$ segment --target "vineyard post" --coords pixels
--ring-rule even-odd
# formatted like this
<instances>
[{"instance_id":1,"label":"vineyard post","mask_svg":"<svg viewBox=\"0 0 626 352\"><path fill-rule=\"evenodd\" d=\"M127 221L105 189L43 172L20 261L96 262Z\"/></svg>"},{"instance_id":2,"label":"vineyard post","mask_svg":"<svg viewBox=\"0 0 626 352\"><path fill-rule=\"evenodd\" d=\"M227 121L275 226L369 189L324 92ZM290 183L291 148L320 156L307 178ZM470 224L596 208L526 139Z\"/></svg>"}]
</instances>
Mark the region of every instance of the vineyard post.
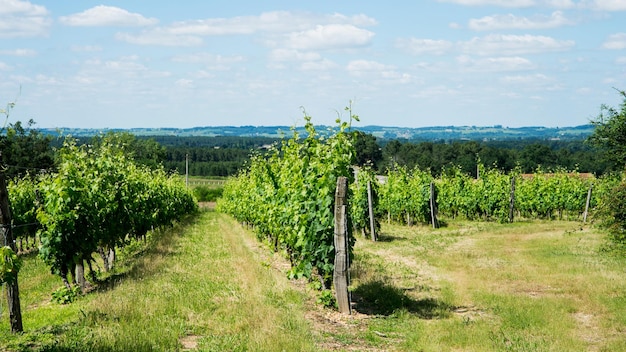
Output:
<instances>
[{"instance_id":1,"label":"vineyard post","mask_svg":"<svg viewBox=\"0 0 626 352\"><path fill-rule=\"evenodd\" d=\"M514 219L514 212L515 192L515 176L511 176L511 186L510 197L509 216L509 223L512 223Z\"/></svg>"},{"instance_id":2,"label":"vineyard post","mask_svg":"<svg viewBox=\"0 0 626 352\"><path fill-rule=\"evenodd\" d=\"M432 225L434 229L439 228L439 224L437 218L437 209L435 189L434 182L430 182L430 200L429 198L430 207L431 219Z\"/></svg>"},{"instance_id":3,"label":"vineyard post","mask_svg":"<svg viewBox=\"0 0 626 352\"><path fill-rule=\"evenodd\" d=\"M12 221L10 211L8 194L5 175L0 165L0 214L2 226L2 229L0 237L1 240L0 245L5 246L9 246L13 251L17 253L16 243L13 238L12 229ZM18 282L16 274L14 282L6 282L7 290L7 295L9 316L12 333L22 332L23 330L20 302ZM0 153L0 162L2 158Z\"/></svg>"},{"instance_id":4,"label":"vineyard post","mask_svg":"<svg viewBox=\"0 0 626 352\"><path fill-rule=\"evenodd\" d=\"M592 196L593 184L591 184L589 188L586 201L585 210L583 216L583 222L586 223L588 215L588 213L590 205L591 198Z\"/></svg>"},{"instance_id":5,"label":"vineyard post","mask_svg":"<svg viewBox=\"0 0 626 352\"><path fill-rule=\"evenodd\" d=\"M368 181L367 185L368 205L369 219L370 225L371 237L372 241L377 241L377 235L375 227L375 221L373 209L373 199L372 192L371 181Z\"/></svg>"},{"instance_id":6,"label":"vineyard post","mask_svg":"<svg viewBox=\"0 0 626 352\"><path fill-rule=\"evenodd\" d=\"M334 212L335 220L334 240L335 254L333 280L336 294L336 298L339 310L342 313L351 314L350 296L348 291L349 281L348 229L347 208L347 190L348 186L346 177L338 177L335 198L335 207Z\"/></svg>"}]
</instances>

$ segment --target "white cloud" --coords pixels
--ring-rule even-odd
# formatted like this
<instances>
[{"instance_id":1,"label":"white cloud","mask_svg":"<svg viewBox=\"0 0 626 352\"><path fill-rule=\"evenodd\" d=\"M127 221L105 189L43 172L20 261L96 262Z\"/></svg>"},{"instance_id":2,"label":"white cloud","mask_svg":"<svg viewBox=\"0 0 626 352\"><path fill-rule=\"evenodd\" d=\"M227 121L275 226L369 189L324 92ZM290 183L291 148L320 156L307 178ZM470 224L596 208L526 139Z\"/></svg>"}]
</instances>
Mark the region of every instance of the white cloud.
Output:
<instances>
[{"instance_id":1,"label":"white cloud","mask_svg":"<svg viewBox=\"0 0 626 352\"><path fill-rule=\"evenodd\" d=\"M409 52L414 55L430 54L435 55L442 55L450 51L454 46L454 44L448 41L442 40L422 39L412 38L407 39L400 39L396 41L396 47Z\"/></svg>"},{"instance_id":2,"label":"white cloud","mask_svg":"<svg viewBox=\"0 0 626 352\"><path fill-rule=\"evenodd\" d=\"M608 49L626 49L626 33L617 33L609 36L607 40L603 43L603 48Z\"/></svg>"},{"instance_id":3,"label":"white cloud","mask_svg":"<svg viewBox=\"0 0 626 352\"><path fill-rule=\"evenodd\" d=\"M626 2L622 0L580 0L576 1L572 0L437 0L440 2L444 2L467 6L492 6L512 8L549 7L547 8L564 9L572 9L576 8L583 9L590 9L600 11L622 11L626 10Z\"/></svg>"},{"instance_id":4,"label":"white cloud","mask_svg":"<svg viewBox=\"0 0 626 352\"><path fill-rule=\"evenodd\" d=\"M322 59L319 53L311 52L303 52L298 50L292 49L275 49L271 51L270 56L271 61L279 62L290 61L318 61Z\"/></svg>"},{"instance_id":5,"label":"white cloud","mask_svg":"<svg viewBox=\"0 0 626 352\"><path fill-rule=\"evenodd\" d=\"M521 75L509 76L505 76L502 80L507 83L514 83L525 84L548 81L549 79L546 75L542 74L534 74L530 75Z\"/></svg>"},{"instance_id":6,"label":"white cloud","mask_svg":"<svg viewBox=\"0 0 626 352\"><path fill-rule=\"evenodd\" d=\"M164 31L177 34L209 36L216 35L243 35L261 32L280 33L284 33L307 30L318 25L323 25L340 24L358 26L371 26L377 23L375 20L362 14L350 17L341 14L323 15L308 13L284 11L274 11L272 12L264 12L257 16L238 16L230 18L212 18L200 20L193 20L177 22L169 26L163 28Z\"/></svg>"},{"instance_id":7,"label":"white cloud","mask_svg":"<svg viewBox=\"0 0 626 352\"><path fill-rule=\"evenodd\" d=\"M626 65L626 56L622 56L622 57L617 58L615 62L617 63L615 64Z\"/></svg>"},{"instance_id":8,"label":"white cloud","mask_svg":"<svg viewBox=\"0 0 626 352\"><path fill-rule=\"evenodd\" d=\"M175 84L177 87L184 88L192 88L194 87L194 83L193 80L181 78L181 79L176 80Z\"/></svg>"},{"instance_id":9,"label":"white cloud","mask_svg":"<svg viewBox=\"0 0 626 352\"><path fill-rule=\"evenodd\" d=\"M70 26L148 26L157 24L159 20L152 18L148 18L136 13L131 13L124 9L111 6L99 5L79 13L60 17L59 21L63 24Z\"/></svg>"},{"instance_id":10,"label":"white cloud","mask_svg":"<svg viewBox=\"0 0 626 352\"><path fill-rule=\"evenodd\" d=\"M323 59L323 60L303 62L300 67L301 70L306 71L326 71L334 69L338 67L338 65L330 60L326 59Z\"/></svg>"},{"instance_id":11,"label":"white cloud","mask_svg":"<svg viewBox=\"0 0 626 352\"><path fill-rule=\"evenodd\" d=\"M536 74L522 75L506 76L500 79L505 85L512 85L516 88L522 87L527 88L547 90L552 90L561 89L561 87L555 84L554 79L543 74L537 73Z\"/></svg>"},{"instance_id":12,"label":"white cloud","mask_svg":"<svg viewBox=\"0 0 626 352\"><path fill-rule=\"evenodd\" d=\"M38 55L36 54L38 53L34 50L30 49L14 49L10 50L0 50L0 55L9 56L26 57L30 57Z\"/></svg>"},{"instance_id":13,"label":"white cloud","mask_svg":"<svg viewBox=\"0 0 626 352\"><path fill-rule=\"evenodd\" d=\"M138 45L150 45L165 46L180 47L199 46L203 44L203 40L201 37L188 35L178 35L159 30L155 31L144 32L137 35L133 35L128 33L117 33L114 37L118 40Z\"/></svg>"},{"instance_id":14,"label":"white cloud","mask_svg":"<svg viewBox=\"0 0 626 352\"><path fill-rule=\"evenodd\" d=\"M378 83L387 82L391 82L403 84L411 81L412 79L411 75L405 73L401 73L397 71L395 66L383 64L375 61L367 60L355 60L348 63L346 69L351 76L358 77L366 77L370 79L378 80ZM369 81L370 86L377 81Z\"/></svg>"},{"instance_id":15,"label":"white cloud","mask_svg":"<svg viewBox=\"0 0 626 352\"><path fill-rule=\"evenodd\" d=\"M549 16L538 15L531 18L525 17L519 17L512 14L486 16L479 19L470 19L468 27L471 29L477 31L488 31L506 29L520 29L524 30L533 29L539 29L554 28L573 24L573 22L565 17L561 11L555 11Z\"/></svg>"},{"instance_id":16,"label":"white cloud","mask_svg":"<svg viewBox=\"0 0 626 352\"><path fill-rule=\"evenodd\" d=\"M115 77L120 77L135 78L133 77L149 78L168 77L171 73L164 71L158 71L152 70L143 64L138 56L134 55L126 56L113 60L108 60L104 61L97 59L85 61L83 73L90 73L91 75L100 77L105 79L112 79Z\"/></svg>"},{"instance_id":17,"label":"white cloud","mask_svg":"<svg viewBox=\"0 0 626 352\"><path fill-rule=\"evenodd\" d=\"M176 22L169 25L148 30L138 34L118 33L117 39L138 45L191 46L201 45L203 36L248 35L261 33L271 36L264 41L270 47L284 47L286 42L289 48L299 49L326 48L367 45L374 34L360 27L377 25L376 21L372 18L362 14L350 16L335 13L322 15L306 12L275 11L262 13L257 16L239 16L228 18L214 18Z\"/></svg>"},{"instance_id":18,"label":"white cloud","mask_svg":"<svg viewBox=\"0 0 626 352\"><path fill-rule=\"evenodd\" d=\"M197 54L179 55L172 57L172 61L176 62L187 63L197 63L214 65L216 64L221 65L226 64L230 64L244 61L244 56L226 56L218 55L207 53L195 53Z\"/></svg>"},{"instance_id":19,"label":"white cloud","mask_svg":"<svg viewBox=\"0 0 626 352\"><path fill-rule=\"evenodd\" d=\"M469 41L458 43L461 51L468 54L488 56L489 55L504 55L508 56L568 50L574 46L574 41L559 41L553 38L544 36L522 35L502 35L495 34L482 37L475 37Z\"/></svg>"},{"instance_id":20,"label":"white cloud","mask_svg":"<svg viewBox=\"0 0 626 352\"><path fill-rule=\"evenodd\" d=\"M31 4L29 1L13 0L0 0L0 16L11 15L23 15L25 14L31 16L44 16L48 14L48 12L44 6L36 5Z\"/></svg>"},{"instance_id":21,"label":"white cloud","mask_svg":"<svg viewBox=\"0 0 626 352\"><path fill-rule=\"evenodd\" d=\"M626 1L622 0L594 0L590 2L589 7L595 10L602 11L626 11Z\"/></svg>"},{"instance_id":22,"label":"white cloud","mask_svg":"<svg viewBox=\"0 0 626 352\"><path fill-rule=\"evenodd\" d=\"M465 55L457 57L456 61L464 70L473 71L489 72L510 71L529 70L535 68L535 65L527 59L520 57L499 57L475 59Z\"/></svg>"},{"instance_id":23,"label":"white cloud","mask_svg":"<svg viewBox=\"0 0 626 352\"><path fill-rule=\"evenodd\" d=\"M544 36L522 35L508 35L493 34L482 37L475 37L470 40L453 43L445 40L420 39L414 38L396 40L396 47L415 55L441 55L453 52L460 52L466 54L486 56L509 56L559 51L564 51L569 49L575 45L574 41L558 41L553 38Z\"/></svg>"},{"instance_id":24,"label":"white cloud","mask_svg":"<svg viewBox=\"0 0 626 352\"><path fill-rule=\"evenodd\" d=\"M225 56L206 53L194 53L196 54L178 55L171 58L171 62L175 62L191 64L200 64L204 65L204 68L213 71L226 71L231 70L234 64L244 62L245 58L242 56Z\"/></svg>"},{"instance_id":25,"label":"white cloud","mask_svg":"<svg viewBox=\"0 0 626 352\"><path fill-rule=\"evenodd\" d=\"M0 61L0 71L7 71L11 69L11 67L7 64L3 62Z\"/></svg>"},{"instance_id":26,"label":"white cloud","mask_svg":"<svg viewBox=\"0 0 626 352\"><path fill-rule=\"evenodd\" d=\"M530 7L536 5L536 2L533 0L439 0L439 2L446 2L469 6L496 6L517 8Z\"/></svg>"},{"instance_id":27,"label":"white cloud","mask_svg":"<svg viewBox=\"0 0 626 352\"><path fill-rule=\"evenodd\" d=\"M38 5L34 5L27 1L13 0L0 0L0 38L34 37L47 35L50 26L52 22L48 15L50 15L45 7Z\"/></svg>"},{"instance_id":28,"label":"white cloud","mask_svg":"<svg viewBox=\"0 0 626 352\"><path fill-rule=\"evenodd\" d=\"M572 0L439 0L439 2L446 2L469 6L493 6L513 8L545 7L561 9L566 9L575 8L578 4ZM603 0L596 0L599 1Z\"/></svg>"},{"instance_id":29,"label":"white cloud","mask_svg":"<svg viewBox=\"0 0 626 352\"><path fill-rule=\"evenodd\" d=\"M316 50L359 47L365 46L370 44L375 33L352 25L336 24L329 25L319 25L312 29L300 32L292 33L288 35L288 39L285 43L287 47L304 50Z\"/></svg>"}]
</instances>

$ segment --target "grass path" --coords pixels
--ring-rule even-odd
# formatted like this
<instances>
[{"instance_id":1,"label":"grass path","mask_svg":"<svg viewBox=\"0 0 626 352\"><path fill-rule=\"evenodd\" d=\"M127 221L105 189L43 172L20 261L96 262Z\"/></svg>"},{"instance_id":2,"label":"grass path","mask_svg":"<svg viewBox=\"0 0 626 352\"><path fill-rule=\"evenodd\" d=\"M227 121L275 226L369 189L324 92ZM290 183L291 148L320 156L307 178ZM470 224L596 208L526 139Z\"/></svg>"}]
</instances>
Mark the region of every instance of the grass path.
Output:
<instances>
[{"instance_id":1,"label":"grass path","mask_svg":"<svg viewBox=\"0 0 626 352\"><path fill-rule=\"evenodd\" d=\"M262 259L250 245L249 235L225 216L214 212L204 212L192 223L169 232L159 234L156 244L142 255L130 260L128 268L118 268L119 274L111 276L99 292L93 293L68 306L59 306L45 300L27 310L24 315L27 332L23 337L8 336L8 324L4 320L1 325L0 341L12 340L12 348L30 347L23 350L75 351L172 351L196 348L205 351L315 351L314 340L304 315L306 296L292 286L284 276L267 265L261 265ZM31 295L42 298L34 279L31 275L30 283L22 285L22 295L28 303ZM50 276L40 268L34 275L44 277ZM60 317L52 312L67 312ZM50 292L49 285L42 290ZM3 347L9 350L11 343Z\"/></svg>"}]
</instances>

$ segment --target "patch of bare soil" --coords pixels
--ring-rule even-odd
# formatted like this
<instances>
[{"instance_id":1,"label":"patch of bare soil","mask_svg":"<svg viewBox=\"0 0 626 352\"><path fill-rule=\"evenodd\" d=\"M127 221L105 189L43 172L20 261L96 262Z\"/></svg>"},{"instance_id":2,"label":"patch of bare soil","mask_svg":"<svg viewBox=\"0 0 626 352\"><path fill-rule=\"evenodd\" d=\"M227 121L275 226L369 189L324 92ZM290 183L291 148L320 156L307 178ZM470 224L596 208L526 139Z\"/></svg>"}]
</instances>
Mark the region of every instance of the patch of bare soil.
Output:
<instances>
[{"instance_id":1,"label":"patch of bare soil","mask_svg":"<svg viewBox=\"0 0 626 352\"><path fill-rule=\"evenodd\" d=\"M216 202L198 202L198 206L201 208L209 209L213 210L214 208L215 210Z\"/></svg>"},{"instance_id":2,"label":"patch of bare soil","mask_svg":"<svg viewBox=\"0 0 626 352\"><path fill-rule=\"evenodd\" d=\"M599 349L598 344L604 339L600 336L598 324L593 314L589 314L582 312L578 312L573 314L574 319L578 324L578 334L582 340L588 343L588 351L598 351Z\"/></svg>"},{"instance_id":3,"label":"patch of bare soil","mask_svg":"<svg viewBox=\"0 0 626 352\"><path fill-rule=\"evenodd\" d=\"M195 335L188 335L183 337L178 341L181 343L182 347L182 351L189 351L194 350L198 348L198 340L202 337Z\"/></svg>"}]
</instances>

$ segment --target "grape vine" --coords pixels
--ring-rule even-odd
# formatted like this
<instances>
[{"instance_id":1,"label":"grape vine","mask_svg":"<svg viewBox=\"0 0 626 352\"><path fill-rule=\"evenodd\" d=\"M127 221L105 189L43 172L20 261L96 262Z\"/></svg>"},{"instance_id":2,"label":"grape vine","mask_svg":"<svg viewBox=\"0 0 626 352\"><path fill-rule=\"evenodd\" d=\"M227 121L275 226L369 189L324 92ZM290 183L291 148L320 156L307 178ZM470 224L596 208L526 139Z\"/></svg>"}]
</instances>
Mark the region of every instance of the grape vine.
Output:
<instances>
[{"instance_id":1,"label":"grape vine","mask_svg":"<svg viewBox=\"0 0 626 352\"><path fill-rule=\"evenodd\" d=\"M249 166L235 177L228 181L224 188L223 197L218 201L217 210L233 215L237 220L254 228L259 238L266 240L273 245L275 250L284 250L291 262L290 277L310 277L317 275L325 288L329 287L332 276L334 255L334 195L338 176L344 176L353 179L351 167L355 153L352 137L348 132L349 123L337 120L338 128L319 134L305 112L305 129L307 136L302 139L294 130L294 136L273 149L268 155L257 155L252 157ZM357 117L351 114L351 119Z\"/></svg>"}]
</instances>

